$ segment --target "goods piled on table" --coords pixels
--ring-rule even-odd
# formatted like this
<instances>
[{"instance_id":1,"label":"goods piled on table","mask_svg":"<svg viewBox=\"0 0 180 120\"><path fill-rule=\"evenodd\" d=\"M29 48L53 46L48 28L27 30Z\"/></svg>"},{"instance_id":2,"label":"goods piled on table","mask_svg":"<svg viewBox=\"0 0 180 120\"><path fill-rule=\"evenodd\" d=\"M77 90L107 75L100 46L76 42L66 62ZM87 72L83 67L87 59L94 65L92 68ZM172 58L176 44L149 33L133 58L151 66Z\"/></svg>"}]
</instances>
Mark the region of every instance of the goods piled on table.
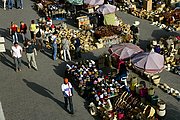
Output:
<instances>
[{"instance_id":1,"label":"goods piled on table","mask_svg":"<svg viewBox=\"0 0 180 120\"><path fill-rule=\"evenodd\" d=\"M78 92L90 103L89 106L89 110L91 115L100 115L101 118L105 120L116 119L120 120L121 119L127 120L140 119L147 119L154 120L156 111L160 110L161 108L156 105L161 103L159 102L158 104L158 96L155 96L154 88L153 87L147 88L145 82L142 82L138 83L138 80L134 78L131 81L130 89L125 84L122 80L118 80L117 81L116 76L111 76L111 74L105 75L102 70L100 70L96 67L96 63L92 60L86 60L72 65L67 65L66 74L69 78ZM160 116L164 116L166 114L162 114L156 113ZM149 106L148 104L147 106L145 101L149 101ZM151 105L155 106L156 107L152 107Z\"/></svg>"},{"instance_id":2,"label":"goods piled on table","mask_svg":"<svg viewBox=\"0 0 180 120\"><path fill-rule=\"evenodd\" d=\"M106 37L110 36L117 35L121 34L121 27L120 26L116 26L106 25L107 26L102 26L98 27L95 31L95 36L99 38L103 37L107 36Z\"/></svg>"},{"instance_id":3,"label":"goods piled on table","mask_svg":"<svg viewBox=\"0 0 180 120\"><path fill-rule=\"evenodd\" d=\"M75 49L73 47L73 40L72 42L73 37L78 37L80 40L81 45L82 49L82 51L88 51L95 50L96 48L94 38L92 37L92 33L89 31L82 30L84 31L82 31L70 29L64 29L60 31L59 34L59 38L61 39L63 37L69 38L67 39L70 40L72 44L71 45L71 49Z\"/></svg>"},{"instance_id":4,"label":"goods piled on table","mask_svg":"<svg viewBox=\"0 0 180 120\"><path fill-rule=\"evenodd\" d=\"M179 36L175 37L171 36L168 38L162 38L158 41L156 40L152 41L151 47L153 51L154 50L156 52L161 54L164 55L165 61L165 68L169 71L174 67L177 65L179 65L180 55L179 50L180 52L180 42L179 38L180 40Z\"/></svg>"},{"instance_id":5,"label":"goods piled on table","mask_svg":"<svg viewBox=\"0 0 180 120\"><path fill-rule=\"evenodd\" d=\"M155 7L152 10L152 5L156 3L152 3L152 0L143 2L144 6L140 8L142 9L138 9L135 4L130 2L119 0L115 1L117 2L121 10L126 11L131 14L135 16L144 19L148 19L146 20L152 21L152 25L155 25L162 29L168 30L171 31L176 31L180 30L180 9L173 7L166 7L169 6L169 3L157 2L153 7Z\"/></svg>"}]
</instances>

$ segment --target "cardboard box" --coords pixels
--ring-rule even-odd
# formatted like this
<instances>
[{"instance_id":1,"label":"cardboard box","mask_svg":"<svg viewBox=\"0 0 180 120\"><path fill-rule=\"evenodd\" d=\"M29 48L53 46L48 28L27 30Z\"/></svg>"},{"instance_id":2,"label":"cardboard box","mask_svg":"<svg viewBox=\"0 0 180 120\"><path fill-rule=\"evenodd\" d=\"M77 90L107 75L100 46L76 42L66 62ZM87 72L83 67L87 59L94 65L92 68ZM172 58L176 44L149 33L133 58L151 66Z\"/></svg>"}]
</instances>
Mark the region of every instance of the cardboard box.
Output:
<instances>
[{"instance_id":1,"label":"cardboard box","mask_svg":"<svg viewBox=\"0 0 180 120\"><path fill-rule=\"evenodd\" d=\"M143 8L147 11L151 11L152 9L152 0L145 0L143 6Z\"/></svg>"}]
</instances>

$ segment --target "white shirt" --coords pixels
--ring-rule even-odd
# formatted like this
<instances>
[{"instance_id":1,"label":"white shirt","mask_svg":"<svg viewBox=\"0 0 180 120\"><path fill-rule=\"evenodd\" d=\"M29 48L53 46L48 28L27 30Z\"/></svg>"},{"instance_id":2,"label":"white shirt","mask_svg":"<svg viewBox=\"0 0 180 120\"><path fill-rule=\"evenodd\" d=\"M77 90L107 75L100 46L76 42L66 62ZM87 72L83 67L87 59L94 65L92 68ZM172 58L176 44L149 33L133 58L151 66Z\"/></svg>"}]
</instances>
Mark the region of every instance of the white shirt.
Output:
<instances>
[{"instance_id":1,"label":"white shirt","mask_svg":"<svg viewBox=\"0 0 180 120\"><path fill-rule=\"evenodd\" d=\"M66 93L65 94L68 96L63 95L66 97L69 96L72 96L72 91L71 90L72 86L70 82L67 83L69 84L62 84L61 87L62 91Z\"/></svg>"},{"instance_id":2,"label":"white shirt","mask_svg":"<svg viewBox=\"0 0 180 120\"><path fill-rule=\"evenodd\" d=\"M22 48L19 44L17 47L13 46L12 46L11 50L12 56L18 58L22 57L21 51L22 53Z\"/></svg>"}]
</instances>

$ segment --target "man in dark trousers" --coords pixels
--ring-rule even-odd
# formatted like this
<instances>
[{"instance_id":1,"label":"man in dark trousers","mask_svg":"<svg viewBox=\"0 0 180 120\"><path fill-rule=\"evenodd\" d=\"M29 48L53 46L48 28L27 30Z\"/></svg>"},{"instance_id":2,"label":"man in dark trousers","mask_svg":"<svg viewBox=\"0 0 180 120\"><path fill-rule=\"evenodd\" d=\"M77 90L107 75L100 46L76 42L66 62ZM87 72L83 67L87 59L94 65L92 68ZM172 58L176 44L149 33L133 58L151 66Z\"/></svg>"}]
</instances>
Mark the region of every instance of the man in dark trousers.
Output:
<instances>
[{"instance_id":1,"label":"man in dark trousers","mask_svg":"<svg viewBox=\"0 0 180 120\"><path fill-rule=\"evenodd\" d=\"M139 27L138 27L140 23L139 21L135 21L134 23L130 28L131 31L133 36L133 44L139 45Z\"/></svg>"},{"instance_id":2,"label":"man in dark trousers","mask_svg":"<svg viewBox=\"0 0 180 120\"><path fill-rule=\"evenodd\" d=\"M75 35L74 36L74 40L75 54L75 59L81 58L81 46L79 38Z\"/></svg>"},{"instance_id":3,"label":"man in dark trousers","mask_svg":"<svg viewBox=\"0 0 180 120\"><path fill-rule=\"evenodd\" d=\"M66 110L68 106L69 103L70 110L69 113L72 114L74 114L73 106L72 99L73 94L73 90L72 86L70 82L68 82L68 78L64 78L64 82L61 86L62 91L64 96L65 106Z\"/></svg>"}]
</instances>

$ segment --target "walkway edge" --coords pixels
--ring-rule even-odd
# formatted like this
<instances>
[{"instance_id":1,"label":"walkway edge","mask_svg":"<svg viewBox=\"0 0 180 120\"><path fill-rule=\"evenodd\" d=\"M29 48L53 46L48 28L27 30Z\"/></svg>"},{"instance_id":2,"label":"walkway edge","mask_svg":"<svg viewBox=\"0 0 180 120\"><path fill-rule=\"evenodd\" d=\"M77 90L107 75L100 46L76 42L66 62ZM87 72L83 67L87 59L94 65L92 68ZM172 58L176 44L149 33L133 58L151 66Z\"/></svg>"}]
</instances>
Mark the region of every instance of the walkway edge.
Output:
<instances>
[{"instance_id":1,"label":"walkway edge","mask_svg":"<svg viewBox=\"0 0 180 120\"><path fill-rule=\"evenodd\" d=\"M5 119L2 107L1 102L0 103L0 120L5 120Z\"/></svg>"}]
</instances>

